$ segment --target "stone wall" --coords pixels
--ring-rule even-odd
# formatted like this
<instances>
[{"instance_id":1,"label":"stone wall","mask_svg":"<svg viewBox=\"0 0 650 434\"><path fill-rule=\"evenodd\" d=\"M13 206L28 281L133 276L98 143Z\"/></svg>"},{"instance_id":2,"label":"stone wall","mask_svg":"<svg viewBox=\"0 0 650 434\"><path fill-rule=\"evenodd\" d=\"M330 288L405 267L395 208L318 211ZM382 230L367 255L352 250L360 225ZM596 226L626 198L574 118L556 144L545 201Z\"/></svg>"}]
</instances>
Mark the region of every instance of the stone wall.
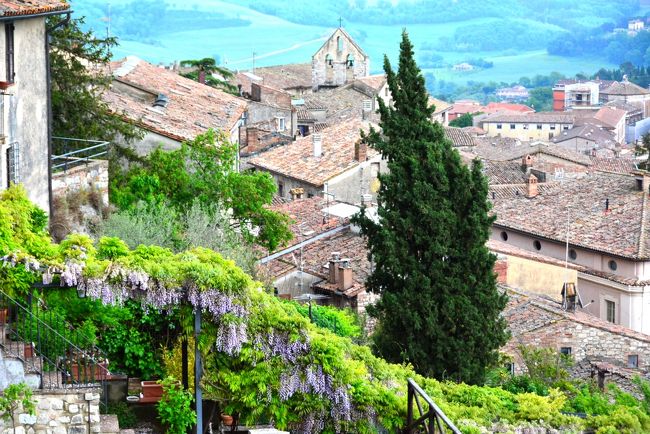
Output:
<instances>
[{"instance_id":1,"label":"stone wall","mask_svg":"<svg viewBox=\"0 0 650 434\"><path fill-rule=\"evenodd\" d=\"M34 391L34 398L36 402L36 414L32 416L21 411L16 412L16 419L17 423L16 434L81 434L102 433L99 408L100 402L99 388L88 389L45 391ZM0 420L0 434L14 434L10 423L4 423Z\"/></svg>"},{"instance_id":2,"label":"stone wall","mask_svg":"<svg viewBox=\"0 0 650 434\"><path fill-rule=\"evenodd\" d=\"M86 165L80 165L66 171L54 173L52 179L52 188L54 197L65 196L67 192L76 191L83 189L96 189L102 192L102 197L105 205L108 205L108 187L109 181L108 164L108 160L96 160Z\"/></svg>"},{"instance_id":3,"label":"stone wall","mask_svg":"<svg viewBox=\"0 0 650 434\"><path fill-rule=\"evenodd\" d=\"M635 375L647 376L650 371L650 336L632 330L600 319L584 312L569 312L562 310L560 305L539 297L527 296L510 292L510 303L504 312L504 316L508 321L511 339L501 350L514 357L515 372L520 373L525 372L525 367L517 349L520 344L539 348L555 348L559 351L563 348L568 348L576 364L573 375L583 378L592 378L599 373L606 374L605 382L614 380L625 389L630 389L630 381ZM628 356L637 356L638 367L629 366Z\"/></svg>"}]
</instances>

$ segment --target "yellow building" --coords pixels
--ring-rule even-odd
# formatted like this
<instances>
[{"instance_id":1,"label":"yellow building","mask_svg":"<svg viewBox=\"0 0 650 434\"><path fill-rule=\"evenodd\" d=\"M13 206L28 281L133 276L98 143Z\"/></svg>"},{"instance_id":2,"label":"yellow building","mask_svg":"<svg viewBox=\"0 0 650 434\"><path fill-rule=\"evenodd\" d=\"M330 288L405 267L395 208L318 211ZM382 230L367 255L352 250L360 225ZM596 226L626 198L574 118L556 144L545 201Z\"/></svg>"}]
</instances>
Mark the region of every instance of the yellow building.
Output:
<instances>
[{"instance_id":1,"label":"yellow building","mask_svg":"<svg viewBox=\"0 0 650 434\"><path fill-rule=\"evenodd\" d=\"M575 119L573 115L567 113L541 112L525 114L498 113L488 116L480 121L481 128L486 131L489 137L506 137L518 139L524 141L545 140L547 141L559 135L573 127Z\"/></svg>"}]
</instances>

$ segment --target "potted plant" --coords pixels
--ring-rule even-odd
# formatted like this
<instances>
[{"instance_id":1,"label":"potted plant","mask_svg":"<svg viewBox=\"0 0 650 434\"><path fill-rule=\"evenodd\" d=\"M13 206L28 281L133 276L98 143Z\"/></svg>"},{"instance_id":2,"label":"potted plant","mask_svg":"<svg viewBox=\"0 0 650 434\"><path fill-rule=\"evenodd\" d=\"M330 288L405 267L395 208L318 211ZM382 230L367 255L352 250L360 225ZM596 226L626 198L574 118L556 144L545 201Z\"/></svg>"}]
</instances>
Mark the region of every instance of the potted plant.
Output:
<instances>
[{"instance_id":1,"label":"potted plant","mask_svg":"<svg viewBox=\"0 0 650 434\"><path fill-rule=\"evenodd\" d=\"M233 416L226 414L222 413L221 415L221 419L224 426L231 427L233 424L234 420Z\"/></svg>"},{"instance_id":2,"label":"potted plant","mask_svg":"<svg viewBox=\"0 0 650 434\"><path fill-rule=\"evenodd\" d=\"M31 358L35 356L35 345L33 342L29 342L24 344L24 358L26 359Z\"/></svg>"}]
</instances>

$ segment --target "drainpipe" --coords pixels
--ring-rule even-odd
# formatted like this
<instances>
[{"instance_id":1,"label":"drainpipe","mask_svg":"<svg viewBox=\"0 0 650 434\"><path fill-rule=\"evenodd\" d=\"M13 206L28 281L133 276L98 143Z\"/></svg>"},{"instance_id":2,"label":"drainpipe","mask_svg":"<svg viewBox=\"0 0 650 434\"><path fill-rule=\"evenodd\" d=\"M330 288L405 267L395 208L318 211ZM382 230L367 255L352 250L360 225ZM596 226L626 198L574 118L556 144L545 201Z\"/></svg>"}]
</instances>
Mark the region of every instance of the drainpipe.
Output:
<instances>
[{"instance_id":1,"label":"drainpipe","mask_svg":"<svg viewBox=\"0 0 650 434\"><path fill-rule=\"evenodd\" d=\"M47 102L48 120L47 125L48 157L48 196L50 212L49 217L49 221L52 221L54 212L53 207L52 174L52 146L53 124L52 101L52 90L50 64L50 50L51 32L61 27L69 24L71 20L71 10L63 20L51 27L46 27L45 38L46 77L47 93Z\"/></svg>"}]
</instances>

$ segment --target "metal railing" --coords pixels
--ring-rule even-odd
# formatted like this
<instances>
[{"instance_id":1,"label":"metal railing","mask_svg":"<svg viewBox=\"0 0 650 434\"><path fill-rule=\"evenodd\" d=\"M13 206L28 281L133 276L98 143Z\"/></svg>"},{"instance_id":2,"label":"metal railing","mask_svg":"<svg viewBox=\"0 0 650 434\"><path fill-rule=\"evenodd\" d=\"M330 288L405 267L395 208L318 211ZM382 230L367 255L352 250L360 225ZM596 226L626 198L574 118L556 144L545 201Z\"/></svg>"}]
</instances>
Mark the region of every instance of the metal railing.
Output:
<instances>
[{"instance_id":1,"label":"metal railing","mask_svg":"<svg viewBox=\"0 0 650 434\"><path fill-rule=\"evenodd\" d=\"M52 171L62 170L66 171L72 168L83 164L87 164L94 160L104 160L108 158L108 141L103 141L79 139L63 137L53 137L52 146L53 151L52 160Z\"/></svg>"},{"instance_id":2,"label":"metal railing","mask_svg":"<svg viewBox=\"0 0 650 434\"><path fill-rule=\"evenodd\" d=\"M42 310L36 301L36 307L31 306L31 295L26 303L21 303L0 289L0 346L4 352L5 356L16 357L23 361L26 374L40 374L39 389L72 389L98 387L106 388L106 381L109 377L108 362L103 352L80 331L73 328L59 315L54 312Z\"/></svg>"},{"instance_id":3,"label":"metal railing","mask_svg":"<svg viewBox=\"0 0 650 434\"><path fill-rule=\"evenodd\" d=\"M402 434L417 434L421 433L428 434L444 434L448 432L455 434L462 434L459 430L426 393L414 380L408 378L408 397L407 420L406 427L402 430ZM418 415L415 415L415 407L417 405ZM425 407L421 401L424 401Z\"/></svg>"}]
</instances>

